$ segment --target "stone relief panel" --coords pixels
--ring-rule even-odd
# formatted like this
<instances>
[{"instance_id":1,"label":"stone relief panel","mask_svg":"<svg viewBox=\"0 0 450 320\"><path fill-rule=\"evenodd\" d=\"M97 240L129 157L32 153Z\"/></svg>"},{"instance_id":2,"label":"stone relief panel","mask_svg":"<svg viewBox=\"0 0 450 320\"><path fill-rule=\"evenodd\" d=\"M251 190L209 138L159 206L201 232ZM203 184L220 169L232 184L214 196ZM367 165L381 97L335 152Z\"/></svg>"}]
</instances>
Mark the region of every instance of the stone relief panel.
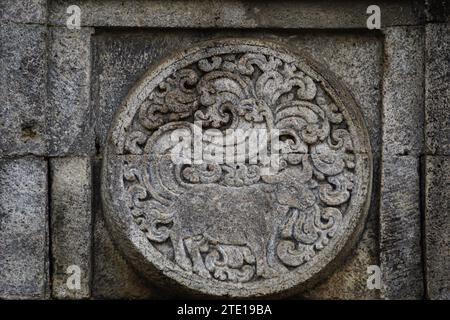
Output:
<instances>
[{"instance_id":1,"label":"stone relief panel","mask_svg":"<svg viewBox=\"0 0 450 320\"><path fill-rule=\"evenodd\" d=\"M260 3L241 1L185 2L89 0L78 3L82 14L80 30L67 28L69 1L24 0L20 4L7 0L0 4L0 37L5 50L0 54L2 118L0 150L0 299L159 299L188 297L187 293L227 297L283 296L306 299L449 299L448 246L449 143L448 116L449 21L444 1L379 1L382 14L381 30L366 29L368 1L348 1L330 7L328 2L264 1ZM240 149L253 139L246 131L263 132L277 143L248 154ZM66 266L80 266L81 290L70 289ZM369 267L380 266L379 288L369 286ZM172 156L181 150L181 158L192 156L193 162L180 162ZM223 147L232 153L221 158L214 154ZM196 147L201 150L203 162L195 162ZM234 38L196 45L204 40ZM228 135L231 129L243 135ZM204 158L212 149L214 157Z\"/></svg>"},{"instance_id":2,"label":"stone relief panel","mask_svg":"<svg viewBox=\"0 0 450 320\"><path fill-rule=\"evenodd\" d=\"M243 39L227 39L208 42L177 54L149 70L130 92L116 114L104 153L102 185L106 221L112 236L128 260L144 275L161 283L166 282L203 294L245 297L275 294L304 289L329 271L353 244L363 227L370 200L372 177L372 155L367 130L354 99L332 74L304 53L298 53L275 43ZM183 162L174 161L174 151L179 152L179 141L172 138L179 133L195 149L214 151L215 156ZM279 143L251 151L247 145L251 137L230 132L246 132L253 129L259 130ZM218 153L218 146L225 146L229 153ZM199 127L201 138L196 140Z\"/></svg>"}]
</instances>

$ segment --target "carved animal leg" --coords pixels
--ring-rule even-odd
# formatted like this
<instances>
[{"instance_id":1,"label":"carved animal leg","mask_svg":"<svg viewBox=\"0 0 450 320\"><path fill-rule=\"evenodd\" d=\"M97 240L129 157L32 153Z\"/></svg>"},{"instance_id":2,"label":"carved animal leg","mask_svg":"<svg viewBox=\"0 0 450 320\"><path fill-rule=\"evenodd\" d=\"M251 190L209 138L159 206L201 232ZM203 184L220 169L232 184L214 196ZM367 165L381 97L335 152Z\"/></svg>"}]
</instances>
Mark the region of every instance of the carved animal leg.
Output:
<instances>
[{"instance_id":1,"label":"carved animal leg","mask_svg":"<svg viewBox=\"0 0 450 320\"><path fill-rule=\"evenodd\" d=\"M186 252L184 246L184 242L182 238L178 236L177 236L175 232L174 231L171 235L172 244L173 244L175 260L178 265L187 271L192 271L192 264L188 257L187 258Z\"/></svg>"},{"instance_id":2,"label":"carved animal leg","mask_svg":"<svg viewBox=\"0 0 450 320\"><path fill-rule=\"evenodd\" d=\"M270 232L270 236L268 241L266 250L267 254L267 259L269 266L276 270L277 273L280 274L287 272L288 268L280 261L276 253L278 244L277 239L277 235L281 234L282 237L285 234L282 232L292 232L293 225L292 218L292 213L287 206L276 204L275 206L274 215L270 217L266 220L271 225L268 225L268 229ZM280 226L285 226L281 231ZM275 198L274 194L270 195ZM298 212L297 214L295 217L298 217Z\"/></svg>"},{"instance_id":3,"label":"carved animal leg","mask_svg":"<svg viewBox=\"0 0 450 320\"><path fill-rule=\"evenodd\" d=\"M265 241L262 241L258 239L259 241L255 241L252 249L255 254L256 258L256 275L265 278L271 278L275 277L279 274L277 270L269 266L267 258L268 258L267 254L267 250L265 245Z\"/></svg>"},{"instance_id":4,"label":"carved animal leg","mask_svg":"<svg viewBox=\"0 0 450 320\"><path fill-rule=\"evenodd\" d=\"M206 268L204 264L203 259L200 253L199 243L190 237L185 240L185 242L188 252L192 259L193 265L193 271L201 276L206 278L210 278L211 276L209 272Z\"/></svg>"},{"instance_id":5,"label":"carved animal leg","mask_svg":"<svg viewBox=\"0 0 450 320\"><path fill-rule=\"evenodd\" d=\"M273 268L279 274L281 274L287 272L288 270L283 264L279 262L279 260L275 257L276 247L276 238L275 234L276 233L272 234L269 240L266 252L267 252L267 259L269 267Z\"/></svg>"}]
</instances>

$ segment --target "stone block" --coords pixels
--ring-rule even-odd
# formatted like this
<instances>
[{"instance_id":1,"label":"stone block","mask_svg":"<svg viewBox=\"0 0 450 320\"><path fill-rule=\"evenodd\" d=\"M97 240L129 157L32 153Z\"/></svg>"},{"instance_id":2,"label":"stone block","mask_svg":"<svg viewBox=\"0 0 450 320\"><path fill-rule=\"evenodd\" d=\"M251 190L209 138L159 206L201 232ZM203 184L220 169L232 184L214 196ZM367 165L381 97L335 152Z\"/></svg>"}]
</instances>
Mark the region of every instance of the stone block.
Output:
<instances>
[{"instance_id":1,"label":"stone block","mask_svg":"<svg viewBox=\"0 0 450 320\"><path fill-rule=\"evenodd\" d=\"M78 299L90 297L91 272L92 268L91 258L92 236L92 203L91 199L92 189L91 163L89 158L52 158L51 163L51 213L53 274L52 275L52 296L59 299ZM73 277L69 287L67 284L68 278L73 275L79 277L80 281ZM74 265L77 270L67 269Z\"/></svg>"},{"instance_id":2,"label":"stone block","mask_svg":"<svg viewBox=\"0 0 450 320\"><path fill-rule=\"evenodd\" d=\"M0 160L0 289L0 298L11 299L42 299L48 297L48 223L47 206L47 161L35 158L22 158L20 159Z\"/></svg>"},{"instance_id":3,"label":"stone block","mask_svg":"<svg viewBox=\"0 0 450 320\"><path fill-rule=\"evenodd\" d=\"M397 27L385 29L385 67L383 81L383 154L391 156L410 155L418 155L422 153L423 149L423 107L424 97L423 79L424 57L423 53L424 37L423 27Z\"/></svg>"},{"instance_id":4,"label":"stone block","mask_svg":"<svg viewBox=\"0 0 450 320\"><path fill-rule=\"evenodd\" d=\"M50 28L49 65L48 102L49 122L50 154L59 156L66 155L85 155L90 153L94 150L93 119L90 106L91 54L91 37L92 29L87 28L70 30L66 28Z\"/></svg>"},{"instance_id":5,"label":"stone block","mask_svg":"<svg viewBox=\"0 0 450 320\"><path fill-rule=\"evenodd\" d=\"M0 3L0 22L9 22L24 23L45 24L47 17L47 0L23 0L19 1L13 0L2 0Z\"/></svg>"},{"instance_id":6,"label":"stone block","mask_svg":"<svg viewBox=\"0 0 450 320\"><path fill-rule=\"evenodd\" d=\"M450 157L446 156L427 156L425 166L425 259L427 290L427 294L428 298L433 299L450 300L450 192Z\"/></svg>"},{"instance_id":7,"label":"stone block","mask_svg":"<svg viewBox=\"0 0 450 320\"><path fill-rule=\"evenodd\" d=\"M2 45L0 53L0 156L10 156L31 154L36 155L44 155L47 151L46 122L46 85L47 73L46 40L47 32L45 27L33 25L2 24L0 28L0 41Z\"/></svg>"},{"instance_id":8,"label":"stone block","mask_svg":"<svg viewBox=\"0 0 450 320\"><path fill-rule=\"evenodd\" d=\"M426 58L425 81L426 88L425 95L425 122L426 150L427 154L444 155L450 155L450 57L450 23L445 24L428 24L426 27Z\"/></svg>"},{"instance_id":9,"label":"stone block","mask_svg":"<svg viewBox=\"0 0 450 320\"><path fill-rule=\"evenodd\" d=\"M102 210L100 191L100 175L101 165L100 161L95 161L93 169L95 182L94 187L94 222L93 226L94 232L94 255L92 291L92 297L95 299L140 299L163 298L167 295L160 293L148 283L131 268L116 248L105 225Z\"/></svg>"},{"instance_id":10,"label":"stone block","mask_svg":"<svg viewBox=\"0 0 450 320\"><path fill-rule=\"evenodd\" d=\"M273 1L248 1L236 0L222 1L218 0L210 1L199 0L186 2L181 0L167 2L162 0L155 1L141 0L130 2L123 2L111 0L101 2L90 0L79 4L82 14L81 22L83 26L137 27L196 28L304 28L310 29L355 28L366 28L367 12L367 7L373 4L371 0L355 1L340 1L331 5L328 0L314 1L291 1L287 0ZM413 1L404 0L396 1L380 0L376 3L381 7L382 17L382 26L403 25L411 25L418 24L421 20L421 15ZM64 25L67 18L66 8L73 3L69 0L63 1L51 1L49 11L49 21L55 25Z\"/></svg>"},{"instance_id":11,"label":"stone block","mask_svg":"<svg viewBox=\"0 0 450 320\"><path fill-rule=\"evenodd\" d=\"M393 157L384 157L382 164L380 212L380 258L382 277L382 297L388 299L420 299L424 297L422 265L420 193L419 159L412 156Z\"/></svg>"}]
</instances>

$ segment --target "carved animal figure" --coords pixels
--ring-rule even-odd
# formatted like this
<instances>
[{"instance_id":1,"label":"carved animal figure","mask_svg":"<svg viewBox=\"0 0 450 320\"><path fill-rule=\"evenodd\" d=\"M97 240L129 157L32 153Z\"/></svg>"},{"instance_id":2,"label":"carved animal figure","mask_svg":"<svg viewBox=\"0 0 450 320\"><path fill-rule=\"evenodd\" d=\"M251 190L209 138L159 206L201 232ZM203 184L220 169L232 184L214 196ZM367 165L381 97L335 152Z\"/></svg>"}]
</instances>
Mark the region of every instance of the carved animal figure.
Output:
<instances>
[{"instance_id":1,"label":"carved animal figure","mask_svg":"<svg viewBox=\"0 0 450 320\"><path fill-rule=\"evenodd\" d=\"M272 277L275 271L267 264L267 245L274 228L273 213L275 209L273 205L273 196L270 192L266 192L261 185L237 188L233 187L226 187L215 184L197 185L179 197L169 209L175 213L170 235L173 244L176 262L185 269L191 269L191 264L184 249L185 243L188 252L192 259L192 265L193 271L209 278L209 273L205 268L200 255L199 246L195 246L192 238L196 236L202 236L212 243L241 246L248 246L256 258L256 274L265 277Z\"/></svg>"},{"instance_id":2,"label":"carved animal figure","mask_svg":"<svg viewBox=\"0 0 450 320\"><path fill-rule=\"evenodd\" d=\"M274 250L277 227L281 225L287 214L288 208L293 207L303 210L315 204L315 197L305 185L312 178L312 169L306 154L301 165L284 170L277 175L265 177L257 183L248 186L236 187L222 185L217 183L195 184L183 182L180 177L181 168L174 165L169 155L157 157L150 157L148 189L154 199L159 200L164 206L164 215L170 217L169 237L173 245L175 262L186 270L191 270L205 277L211 276L205 267L201 253L201 238L211 244L219 244L249 247L256 260L256 275L267 278L274 277L281 266L270 255Z\"/></svg>"}]
</instances>

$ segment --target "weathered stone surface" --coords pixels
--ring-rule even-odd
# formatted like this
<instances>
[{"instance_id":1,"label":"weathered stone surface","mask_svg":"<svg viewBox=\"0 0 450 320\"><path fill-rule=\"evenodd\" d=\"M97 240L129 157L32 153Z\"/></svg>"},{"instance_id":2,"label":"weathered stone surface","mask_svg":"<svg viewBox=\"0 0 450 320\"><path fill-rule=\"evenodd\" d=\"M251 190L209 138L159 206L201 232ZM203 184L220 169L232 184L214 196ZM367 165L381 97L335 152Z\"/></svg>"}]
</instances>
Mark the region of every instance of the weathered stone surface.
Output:
<instances>
[{"instance_id":1,"label":"weathered stone surface","mask_svg":"<svg viewBox=\"0 0 450 320\"><path fill-rule=\"evenodd\" d=\"M94 77L93 83L98 84L97 121L96 127L99 144L102 145L115 111L135 82L141 78L145 69L152 66L178 49L188 47L193 43L204 39L222 37L234 37L237 31L222 31L218 32L202 31L163 30L136 34L127 32L121 33L100 33L94 37L97 52ZM348 85L360 106L369 130L373 152L378 153L380 148L381 72L382 43L378 37L365 35L350 35L346 33L329 33L315 32L306 34L295 32L246 32L240 31L239 35L243 37L266 38L287 44L299 50L304 50L323 61ZM321 285L322 289L314 290L307 297L322 298L332 297L370 299L377 295L377 290L367 290L365 282L367 278L367 268L366 261L378 261L378 239L369 235L374 233L378 234L378 222L370 219L363 237L366 241L359 242L358 249L354 251L339 276L334 276ZM378 216L378 157L374 157L374 191L370 216ZM112 269L108 277L123 277L126 269L120 271ZM124 296L119 287L115 288L115 296ZM105 280L102 284L103 291L108 287ZM352 287L359 288L356 294ZM135 276L130 274L130 279Z\"/></svg>"},{"instance_id":2,"label":"weathered stone surface","mask_svg":"<svg viewBox=\"0 0 450 320\"><path fill-rule=\"evenodd\" d=\"M425 129L427 153L439 155L450 155L450 57L450 23L445 24L428 24L426 27L426 66L425 75L426 85L425 116L426 124Z\"/></svg>"},{"instance_id":3,"label":"weathered stone surface","mask_svg":"<svg viewBox=\"0 0 450 320\"><path fill-rule=\"evenodd\" d=\"M48 287L48 245L47 192L47 161L35 158L21 158L23 159L0 160L0 298L10 299L17 298L41 298L47 297Z\"/></svg>"},{"instance_id":4,"label":"weathered stone surface","mask_svg":"<svg viewBox=\"0 0 450 320\"><path fill-rule=\"evenodd\" d=\"M335 264L341 252L347 252L362 230L369 203L372 173L371 153L368 135L356 103L334 77L309 58L292 52L282 46L265 42L238 39L213 41L180 53L146 74L145 78L133 88L113 122L103 170L103 198L106 205L105 216L113 236L128 259L151 280L159 277L160 272L186 290L214 295L255 296L280 293L306 286L330 270L332 260ZM242 155L244 160L216 159L192 165L189 156L181 166L173 157L178 139L171 142L170 137L181 130L194 134L196 130L233 128L265 130L269 136L280 131L282 145L279 156L272 141L249 152L245 150L246 140L230 142L232 157ZM270 146L270 158L281 156L281 167L263 163L259 151ZM213 145L207 140L198 140L194 135L194 145L198 143L204 151ZM237 145L244 145L244 152Z\"/></svg>"},{"instance_id":5,"label":"weathered stone surface","mask_svg":"<svg viewBox=\"0 0 450 320\"><path fill-rule=\"evenodd\" d=\"M4 22L31 23L42 24L46 23L47 13L47 0L2 0L0 3L0 22Z\"/></svg>"},{"instance_id":6,"label":"weathered stone surface","mask_svg":"<svg viewBox=\"0 0 450 320\"><path fill-rule=\"evenodd\" d=\"M389 299L422 299L424 294L421 255L421 223L420 198L419 161L417 157L409 156L385 156L382 162L380 216L380 257L382 277L382 297Z\"/></svg>"},{"instance_id":7,"label":"weathered stone surface","mask_svg":"<svg viewBox=\"0 0 450 320\"><path fill-rule=\"evenodd\" d=\"M121 221L111 221L110 211L102 212L100 194L100 173L94 174L94 194L84 189L82 180L90 176L87 157L95 153L97 163L103 157L109 129L120 105L149 68L156 68L176 51L189 50L202 41L217 38L252 38L260 41L273 40L311 55L339 77L354 97L366 125L371 146L373 171L371 203L366 224L359 223L355 234L363 233L360 238L350 239L338 258L298 291L284 292L294 298L332 299L413 298L450 299L448 224L449 201L450 111L449 105L450 33L448 0L432 0L332 1L326 0L289 1L203 0L186 1L138 0L131 2L116 0L87 0L77 3L67 0L0 0L0 298L57 298L129 299L187 297L185 290L208 278L234 276L233 269L244 259L244 265L254 269L262 263L227 245L219 245L191 235L182 240L187 259L177 265L187 266L197 261L193 272L162 267L168 276L163 278L155 265L136 255L134 245L148 229L145 223L157 214L156 210L136 209L137 205L149 201L131 180L144 171L144 187L162 197L172 194L180 181L187 187L204 173L201 167L190 170L191 181L180 175L181 180L160 189L159 184L170 180L172 167L147 165L165 161L158 143L153 159L107 153L106 168L123 170L113 162L127 161L137 166L115 186L124 194L135 195L134 199L123 197L126 210L144 212L144 219L134 217L141 228L118 239ZM223 192L211 192L218 186L210 182L201 195L181 196L155 225L171 230L176 223L164 224L174 212L206 212L196 199L202 199L212 207L218 204L228 215L222 229L228 226L246 205L250 216L255 210L269 213L272 204L256 190L251 194L228 192L253 186L221 185ZM82 290L76 294L66 290L63 264L81 256L93 280L91 287L82 278ZM150 242L157 249L147 254L156 260L173 262L175 256L170 239L161 243L148 237L138 244L144 249ZM383 268L383 291L367 289L367 266L380 264ZM367 7L372 4L380 5L382 31L366 30ZM67 7L74 4L81 6L81 30L66 29ZM49 193L41 190L47 183L46 162L32 155L66 157L50 160L54 173L59 172ZM44 206L49 198L54 219L53 248L43 237L47 224ZM177 116L168 117L154 104L147 107L146 118L172 122ZM280 228L285 231L270 248L278 262L277 242L296 239L296 228ZM89 228L95 228L92 266L86 261L89 240L69 241L91 234ZM134 121L120 123L127 129L111 137L110 142L126 133L144 130L146 126ZM146 138L137 133L124 146L138 154ZM204 96L226 88L230 98L236 89L225 76L220 86L204 91ZM182 114L186 95L176 93L168 104ZM255 277L243 283L243 288L268 280L276 281L282 270L272 278ZM274 201L308 200L303 190L300 197L285 197L277 190ZM29 229L21 221L37 215L44 222ZM316 175L319 186L315 188L306 183L300 186L312 188L314 197L320 197L320 187L328 183ZM362 167L367 165L365 148L353 150ZM94 198L95 222L88 223L90 195ZM262 92L271 90L281 83L270 76ZM194 79L187 75L183 94L192 90ZM81 213L76 219L64 220L68 211ZM251 108L261 104L250 99L241 104ZM298 154L308 163L313 151ZM340 184L329 189L335 194L346 188ZM299 209L291 217L305 218L309 217ZM184 273L184 286L172 279ZM212 262L230 261L222 270ZM53 252L53 262L42 249ZM295 286L296 282L288 279L285 286ZM246 219L246 229L256 219ZM20 194L11 196L20 183ZM306 106L302 111L315 119ZM206 168L208 175L215 172L211 166ZM310 126L308 130L316 131L324 128ZM239 185L242 179L227 179ZM210 59L202 66L215 65ZM348 203L331 207L343 209ZM286 236L286 229L290 229L293 237ZM47 277L49 267L54 279ZM39 204L27 210L31 202ZM222 288L214 282L214 291ZM308 227L302 232L311 236ZM226 234L239 231L238 226ZM154 286L162 281L164 288ZM198 261L203 261L207 274Z\"/></svg>"},{"instance_id":8,"label":"weathered stone surface","mask_svg":"<svg viewBox=\"0 0 450 320\"><path fill-rule=\"evenodd\" d=\"M424 53L424 34L423 27L395 27L385 29L385 67L383 81L383 154L391 156L396 155L417 155L423 153L423 129L423 107L424 99L423 94L424 90L423 85Z\"/></svg>"},{"instance_id":9,"label":"weathered stone surface","mask_svg":"<svg viewBox=\"0 0 450 320\"><path fill-rule=\"evenodd\" d=\"M159 293L157 289L153 288L151 283L146 281L131 268L112 242L108 231L105 227L101 212L97 212L95 220L94 233L95 255L94 274L92 292L92 297L96 299L156 299L168 297Z\"/></svg>"},{"instance_id":10,"label":"weathered stone surface","mask_svg":"<svg viewBox=\"0 0 450 320\"><path fill-rule=\"evenodd\" d=\"M51 28L49 52L49 68L48 99L50 150L50 155L84 155L94 152L94 139L93 118L90 107L91 73L91 37L92 29L86 28L71 30L67 28Z\"/></svg>"},{"instance_id":11,"label":"weathered stone surface","mask_svg":"<svg viewBox=\"0 0 450 320\"><path fill-rule=\"evenodd\" d=\"M421 224L420 201L419 157L423 150L423 100L423 80L424 58L423 54L424 32L422 27L396 27L385 29L385 72L383 83L383 113L382 154L380 216L380 258L383 282L381 294L383 298L392 299L420 299L424 296L421 254Z\"/></svg>"},{"instance_id":12,"label":"weathered stone surface","mask_svg":"<svg viewBox=\"0 0 450 320\"><path fill-rule=\"evenodd\" d=\"M317 300L318 299L340 299L359 300L380 299L380 290L367 288L367 282L368 276L367 267L373 265L379 265L378 230L378 209L377 202L372 200L369 215L364 232L356 247L348 255L347 259L339 265L336 271L322 283L302 294L297 297ZM372 192L377 192L377 189Z\"/></svg>"},{"instance_id":13,"label":"weathered stone surface","mask_svg":"<svg viewBox=\"0 0 450 320\"><path fill-rule=\"evenodd\" d=\"M22 155L26 154L43 155L47 151L45 103L46 95L47 62L46 57L46 27L31 25L2 24L0 28L0 41L1 45L0 53L0 156Z\"/></svg>"},{"instance_id":14,"label":"weathered stone surface","mask_svg":"<svg viewBox=\"0 0 450 320\"><path fill-rule=\"evenodd\" d=\"M427 294L428 298L450 300L450 195L450 157L446 156L427 156L425 167L425 251Z\"/></svg>"},{"instance_id":15,"label":"weathered stone surface","mask_svg":"<svg viewBox=\"0 0 450 320\"><path fill-rule=\"evenodd\" d=\"M368 274L367 270L368 266L375 265L379 265L379 213L380 191L380 175L379 160L377 156L373 156L372 196L367 221L360 239L358 239L356 247L348 253L347 257L336 269L330 276L325 278L316 286L295 296L296 298L319 299L346 299L357 300L380 299L380 290L376 289L368 289L367 284Z\"/></svg>"},{"instance_id":16,"label":"weathered stone surface","mask_svg":"<svg viewBox=\"0 0 450 320\"><path fill-rule=\"evenodd\" d=\"M91 272L92 268L91 258L92 236L92 203L91 199L92 189L91 163L89 158L53 158L51 162L51 211L52 251L53 272L52 277L52 296L59 299L75 298L77 299L90 297ZM71 266L77 266L80 271L80 287L76 289L67 286L67 281L73 271L67 269Z\"/></svg>"},{"instance_id":17,"label":"weathered stone surface","mask_svg":"<svg viewBox=\"0 0 450 320\"><path fill-rule=\"evenodd\" d=\"M210 39L235 37L237 31L202 31L164 30L135 34L126 32L112 34L108 33L100 34L95 38L95 45L97 53L94 58L95 62L95 69L93 83L95 82L94 97L97 121L95 127L98 145L101 152L105 141L110 124L118 107L133 85L137 81L143 76L144 71L153 66L177 50L190 47L194 43ZM266 39L284 43L298 50L303 50L327 64L331 70L343 80L354 96L360 107L367 125L374 155L380 152L381 141L381 100L382 44L379 38L374 36L350 35L346 33L331 34L320 32L309 34L285 31L281 32L239 31L238 36L259 39Z\"/></svg>"},{"instance_id":18,"label":"weathered stone surface","mask_svg":"<svg viewBox=\"0 0 450 320\"><path fill-rule=\"evenodd\" d=\"M295 36L286 37L284 41L294 46L300 50L308 52L328 66L330 70L336 74L345 84L347 88L351 91L360 108L369 133L371 145L373 153L379 155L381 147L381 93L382 65L383 45L378 37L367 35L350 35L346 33L340 33L332 35L321 34L320 33L311 35L299 34Z\"/></svg>"},{"instance_id":19,"label":"weathered stone surface","mask_svg":"<svg viewBox=\"0 0 450 320\"><path fill-rule=\"evenodd\" d=\"M167 2L162 0L157 1L141 0L131 2L112 0L99 2L94 0L79 3L82 14L81 22L83 26L106 26L188 28L206 28L210 27L223 28L227 27L236 28L309 28L313 29L344 28L366 28L367 12L367 7L373 4L371 0L357 1L341 1L331 3L327 0L293 1L286 0L274 1L242 1L236 0L222 1L218 0L210 1L201 0L188 2L180 0ZM421 16L414 1L403 0L397 1L380 0L376 3L381 7L382 17L382 26L401 25L412 25L420 23ZM49 19L52 24L59 25L64 25L67 19L66 8L73 3L68 1L51 1L49 10L50 14Z\"/></svg>"},{"instance_id":20,"label":"weathered stone surface","mask_svg":"<svg viewBox=\"0 0 450 320\"><path fill-rule=\"evenodd\" d=\"M92 297L95 299L139 299L162 298L167 297L151 285L151 283L147 282L131 268L112 242L109 232L106 228L102 212L102 205L100 188L101 166L101 161L95 160L93 163L94 186L93 190L94 230L94 255L92 291Z\"/></svg>"},{"instance_id":21,"label":"weathered stone surface","mask_svg":"<svg viewBox=\"0 0 450 320\"><path fill-rule=\"evenodd\" d=\"M441 157L435 156L427 156L425 163L425 260L427 292L427 296L432 299L450 299L449 254L448 232L449 204L450 198L449 173L450 167L448 157L450 153L450 110L449 106L450 88L450 23L434 24L426 25L426 60L425 79L426 83L425 100L425 122L426 150L427 154L446 155ZM437 0L431 8L432 20L442 20L449 8L446 4L442 3L442 7L437 5Z\"/></svg>"},{"instance_id":22,"label":"weathered stone surface","mask_svg":"<svg viewBox=\"0 0 450 320\"><path fill-rule=\"evenodd\" d=\"M283 42L300 50L304 50L326 64L345 84L350 90L358 104L362 113L368 130L372 148L374 169L372 195L369 217L363 234L358 243L357 248L348 254L347 260L338 267L336 271L320 285L306 293L306 298L321 299L373 299L379 297L379 290L369 290L366 283L368 265L379 265L379 244L378 240L379 228L378 222L380 189L379 184L379 164L381 144L381 89L383 45L380 38L368 34L360 35L337 32L332 34L320 33L300 33L294 32L288 36L282 37L282 32L274 39ZM257 33L256 37L265 37L266 33Z\"/></svg>"}]
</instances>

